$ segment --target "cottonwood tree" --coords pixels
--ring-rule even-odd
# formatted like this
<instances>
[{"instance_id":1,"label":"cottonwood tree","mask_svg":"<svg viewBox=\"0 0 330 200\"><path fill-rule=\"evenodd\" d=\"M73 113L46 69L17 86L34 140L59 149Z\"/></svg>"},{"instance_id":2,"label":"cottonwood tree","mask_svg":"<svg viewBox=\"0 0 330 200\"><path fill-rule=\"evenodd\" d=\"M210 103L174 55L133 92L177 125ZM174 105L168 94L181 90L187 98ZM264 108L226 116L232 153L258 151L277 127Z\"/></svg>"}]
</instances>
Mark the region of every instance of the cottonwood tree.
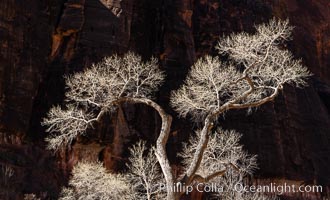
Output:
<instances>
[{"instance_id":1,"label":"cottonwood tree","mask_svg":"<svg viewBox=\"0 0 330 200\"><path fill-rule=\"evenodd\" d=\"M107 200L130 200L134 199L134 193L130 184L126 180L125 176L118 174L108 173L101 163L91 162L80 162L74 167L72 172L73 176L71 178L69 182L69 187L63 189L60 195L60 200L69 200L86 199L90 200L94 199Z\"/></svg>"},{"instance_id":2,"label":"cottonwood tree","mask_svg":"<svg viewBox=\"0 0 330 200\"><path fill-rule=\"evenodd\" d=\"M160 133L156 143L155 153L167 184L174 185L174 180L169 161L166 153L165 148L170 131L172 117L165 112L157 103L152 100L152 93L156 91L164 78L164 74L158 67L156 58L146 62L142 62L141 57L129 52L123 57L114 56L106 58L101 62L82 72L66 77L67 92L65 94L66 105L64 107L56 106L52 107L42 124L48 126L47 131L51 133L46 139L48 143L48 148L56 152L63 146L69 146L75 138L86 133L87 128L92 128L95 123L99 121L104 114L114 110L124 103L139 103L147 105L155 109L162 119L162 124ZM169 198L174 198L173 193L169 192Z\"/></svg>"},{"instance_id":3,"label":"cottonwood tree","mask_svg":"<svg viewBox=\"0 0 330 200\"><path fill-rule=\"evenodd\" d=\"M221 62L218 57L205 56L197 61L192 67L183 85L171 94L171 104L181 117L189 116L203 127L195 134L198 135L184 148L183 155L185 167L181 176L175 177L166 153L165 147L169 136L172 119L157 103L152 100L152 96L164 79L164 74L159 69L155 58L148 62L142 62L140 57L128 52L124 57L112 56L84 71L67 77L66 82L68 89L65 95L67 104L63 107L53 107L49 112L43 123L51 134L47 139L49 149L56 151L64 146L69 146L74 139L81 135L85 134L86 130L98 122L103 114L114 110L123 103L141 103L156 109L162 120L161 128L154 152L166 184L166 199L170 200L177 199L186 191L174 191L171 187L177 184L188 186L200 182L218 181L226 186L228 194L232 194L234 199L265 199L266 197L253 194L233 194L234 190L229 188L232 184L243 180L244 176L252 172L255 167L255 157L247 155L238 146L238 135L232 132L217 130L214 124L223 113L236 109L255 108L273 100L280 92L285 84L300 86L306 85L305 78L311 75L303 65L300 60L296 60L289 51L285 50L282 44L289 39L292 28L288 25L288 21L278 21L274 19L268 23L256 26L256 32L252 34L243 33L233 34L220 40L217 46L220 54L228 57L228 62ZM139 171L142 165L156 166L154 161L139 163L141 159L132 152L133 157L131 165L137 169L135 174L141 178L147 171ZM153 190L142 177L139 182L131 181L143 191L150 193L145 196L161 191ZM236 151L229 150L236 145Z\"/></svg>"},{"instance_id":4,"label":"cottonwood tree","mask_svg":"<svg viewBox=\"0 0 330 200\"><path fill-rule=\"evenodd\" d=\"M200 138L193 157L185 174L184 183L189 184L192 182L203 158L203 154L207 146L209 134L213 128L214 123L220 115L230 110L249 108L254 108L271 101L277 96L283 88L284 84L289 84L297 86L303 86L307 84L305 80L310 74L307 68L303 66L301 60L296 60L290 52L282 48L281 44L290 38L290 34L292 30L287 21L278 21L274 19L268 23L256 26L256 34L250 34L245 33L233 34L220 40L217 46L220 54L228 55L230 62L226 63L222 63L218 57L213 57L207 56L198 60L189 73L183 86L178 90L174 92L171 101L172 105L181 117L191 116L193 120L203 121L203 127L200 133Z\"/></svg>"}]
</instances>

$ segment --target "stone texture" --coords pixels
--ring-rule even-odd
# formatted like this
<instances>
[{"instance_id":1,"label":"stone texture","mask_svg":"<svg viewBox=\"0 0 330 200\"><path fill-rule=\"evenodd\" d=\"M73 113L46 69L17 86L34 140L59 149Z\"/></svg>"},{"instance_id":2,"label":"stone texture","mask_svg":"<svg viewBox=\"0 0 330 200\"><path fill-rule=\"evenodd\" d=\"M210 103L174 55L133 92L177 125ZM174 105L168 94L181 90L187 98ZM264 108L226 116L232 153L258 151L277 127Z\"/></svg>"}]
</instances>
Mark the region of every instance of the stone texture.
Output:
<instances>
[{"instance_id":1,"label":"stone texture","mask_svg":"<svg viewBox=\"0 0 330 200\"><path fill-rule=\"evenodd\" d=\"M9 199L22 199L23 193L36 193L43 198L50 197L55 198L60 187L65 184L71 168L80 159L87 157L103 160L109 169L117 170L122 168L127 160L127 147L141 138L148 140L150 144L154 142L159 131L160 119L151 109L141 105L131 106L126 105L113 116L105 116L103 121L87 136L78 140L71 149L54 156L45 150L43 139L46 131L40 125L40 121L51 105L62 103L64 88L63 75L79 71L106 56L116 53L122 54L128 50L136 51L146 59L152 56L158 57L167 75L166 81L158 95L158 100L171 115L176 115L168 105L170 91L178 87L182 82L191 64L198 58L208 53L214 55L214 49L218 36L240 31L253 32L253 25L266 21L274 15L281 18L288 18L295 27L293 39L288 45L297 57L301 57L315 75L310 81L310 87L303 89L285 88L284 93L273 103L267 104L249 116L243 111L229 113L218 123L227 128L235 128L244 134L243 141L249 152L258 154L260 168L252 182L287 181L297 183L330 185L329 169L330 141L330 70L330 3L326 0L269 0L265 1L235 0L121 0L83 0L41 1L33 0L28 3L18 1L2 0L0 6L0 166L7 165L15 169L16 178ZM188 120L176 119L173 124L169 155L174 164L179 165L174 153L180 148L180 144L191 133L192 127ZM308 196L288 196L283 199L322 199L318 193ZM197 192L187 199L201 199L202 195ZM0 199L7 199L6 195L0 188ZM329 188L323 195L329 195Z\"/></svg>"}]
</instances>

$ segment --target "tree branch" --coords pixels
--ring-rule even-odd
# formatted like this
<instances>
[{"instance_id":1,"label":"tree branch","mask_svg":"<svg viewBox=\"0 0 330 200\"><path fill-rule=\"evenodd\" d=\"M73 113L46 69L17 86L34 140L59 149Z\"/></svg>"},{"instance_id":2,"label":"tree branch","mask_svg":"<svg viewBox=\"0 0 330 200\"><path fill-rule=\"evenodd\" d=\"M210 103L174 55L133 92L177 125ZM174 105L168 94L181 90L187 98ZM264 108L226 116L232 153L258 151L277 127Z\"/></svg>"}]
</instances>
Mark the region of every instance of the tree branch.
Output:
<instances>
[{"instance_id":1,"label":"tree branch","mask_svg":"<svg viewBox=\"0 0 330 200\"><path fill-rule=\"evenodd\" d=\"M271 95L260 100L255 102L243 104L234 104L236 103L230 104L228 106L228 110L233 109L241 109L255 107L261 106L261 105L271 101L275 99L275 98L279 93L279 92L282 87L282 85L279 85Z\"/></svg>"},{"instance_id":2,"label":"tree branch","mask_svg":"<svg viewBox=\"0 0 330 200\"><path fill-rule=\"evenodd\" d=\"M194 154L193 160L192 160L191 164L190 164L185 176L181 181L187 185L188 185L192 182L194 174L195 174L202 160L203 156L203 154L207 146L208 141L209 133L213 127L213 123L214 119L212 118L215 117L211 114L209 114L205 120L205 123L203 128L201 132L201 136L196 150Z\"/></svg>"},{"instance_id":3,"label":"tree branch","mask_svg":"<svg viewBox=\"0 0 330 200\"><path fill-rule=\"evenodd\" d=\"M227 169L223 169L225 170L218 171L213 173L206 177L204 177L198 174L195 174L192 179L192 181L196 181L195 180L199 182L206 183L213 179L214 178L221 176L222 176L226 173Z\"/></svg>"},{"instance_id":4,"label":"tree branch","mask_svg":"<svg viewBox=\"0 0 330 200\"><path fill-rule=\"evenodd\" d=\"M217 116L225 111L227 111L231 109L240 109L259 106L272 100L279 94L280 85L274 92L273 94L259 101L251 103L245 104L236 104L234 103L238 101L238 99L234 99L234 101L230 101L222 105L220 108L213 112L209 114L205 120L205 123L203 128L201 132L201 135L199 143L195 153L194 152L194 157L187 171L185 176L182 181L187 185L191 183L193 179L194 174L195 174L199 167L203 156L203 154L207 146L208 140L208 136L213 126L213 121L217 119L216 116ZM240 98L245 98L250 94L251 94L254 89L254 85L250 85L250 89L243 94ZM249 85L252 81L248 78Z\"/></svg>"}]
</instances>

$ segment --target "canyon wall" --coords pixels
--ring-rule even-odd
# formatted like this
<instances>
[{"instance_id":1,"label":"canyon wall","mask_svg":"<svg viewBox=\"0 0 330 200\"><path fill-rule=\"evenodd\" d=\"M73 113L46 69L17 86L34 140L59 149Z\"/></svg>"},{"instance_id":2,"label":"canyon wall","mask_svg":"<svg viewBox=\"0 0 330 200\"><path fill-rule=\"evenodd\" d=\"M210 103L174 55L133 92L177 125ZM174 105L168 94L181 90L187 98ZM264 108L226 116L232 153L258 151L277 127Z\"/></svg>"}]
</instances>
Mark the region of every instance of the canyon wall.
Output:
<instances>
[{"instance_id":1,"label":"canyon wall","mask_svg":"<svg viewBox=\"0 0 330 200\"><path fill-rule=\"evenodd\" d=\"M72 165L78 160L88 156L103 160L109 169L120 169L125 161L127 154L125 147L140 138L153 142L159 130L160 119L152 110L143 106L126 106L119 110L116 116L105 116L103 121L90 136L80 139L71 150L64 151L55 156L45 150L43 139L46 135L44 127L40 127L40 122L51 105L62 103L65 89L63 75L79 71L99 60L114 53L122 54L129 50L139 53L146 59L152 56L159 57L162 69L167 73L166 81L158 95L158 102L173 116L177 115L168 105L170 91L179 87L190 67L198 58L206 54L216 55L214 47L219 36L241 31L253 32L253 25L264 22L274 16L284 19L288 18L295 27L292 40L287 45L294 55L302 58L304 62L314 74L309 87L302 89L286 87L282 95L274 102L261 107L250 115L243 111L229 113L218 123L226 128L238 129L243 135L243 142L247 150L258 155L260 169L251 182L292 182L296 184L315 184L330 185L330 144L330 3L326 0L259 0L93 0L31 1L27 4L20 1L2 0L0 6L0 165L12 168L15 176L9 178L11 185L2 186L7 190L0 189L0 199L21 199L24 193L35 193L44 199L56 197L61 186L65 184ZM188 120L175 119L169 144L172 150L169 155L174 165L179 165L174 150L179 150L181 141L186 140L193 129ZM297 194L293 196L288 194L284 199L322 199L321 193L307 195ZM328 195L329 191L326 186L322 195ZM198 194L193 199L200 199L202 195Z\"/></svg>"}]
</instances>

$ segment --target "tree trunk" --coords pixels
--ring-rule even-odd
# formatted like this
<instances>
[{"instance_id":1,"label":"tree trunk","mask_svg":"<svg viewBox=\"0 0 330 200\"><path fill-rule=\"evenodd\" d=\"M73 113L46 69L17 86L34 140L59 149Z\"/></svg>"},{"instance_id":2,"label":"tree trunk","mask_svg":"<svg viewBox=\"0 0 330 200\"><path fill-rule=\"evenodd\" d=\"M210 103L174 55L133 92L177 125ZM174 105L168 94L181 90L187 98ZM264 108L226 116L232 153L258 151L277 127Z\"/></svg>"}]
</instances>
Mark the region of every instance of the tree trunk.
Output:
<instances>
[{"instance_id":1,"label":"tree trunk","mask_svg":"<svg viewBox=\"0 0 330 200\"><path fill-rule=\"evenodd\" d=\"M158 160L162 170L166 182L167 188L166 187L167 193L167 200L177 200L180 198L180 194L176 192L175 192L170 188L174 186L175 182L171 167L167 155L166 150L166 146L170 132L172 120L172 117L165 112L162 108L162 107L153 101L149 99L143 98L124 98L120 100L123 101L135 103L141 103L149 106L153 108L157 111L160 116L162 120L162 124L159 136L156 143L156 156Z\"/></svg>"}]
</instances>

